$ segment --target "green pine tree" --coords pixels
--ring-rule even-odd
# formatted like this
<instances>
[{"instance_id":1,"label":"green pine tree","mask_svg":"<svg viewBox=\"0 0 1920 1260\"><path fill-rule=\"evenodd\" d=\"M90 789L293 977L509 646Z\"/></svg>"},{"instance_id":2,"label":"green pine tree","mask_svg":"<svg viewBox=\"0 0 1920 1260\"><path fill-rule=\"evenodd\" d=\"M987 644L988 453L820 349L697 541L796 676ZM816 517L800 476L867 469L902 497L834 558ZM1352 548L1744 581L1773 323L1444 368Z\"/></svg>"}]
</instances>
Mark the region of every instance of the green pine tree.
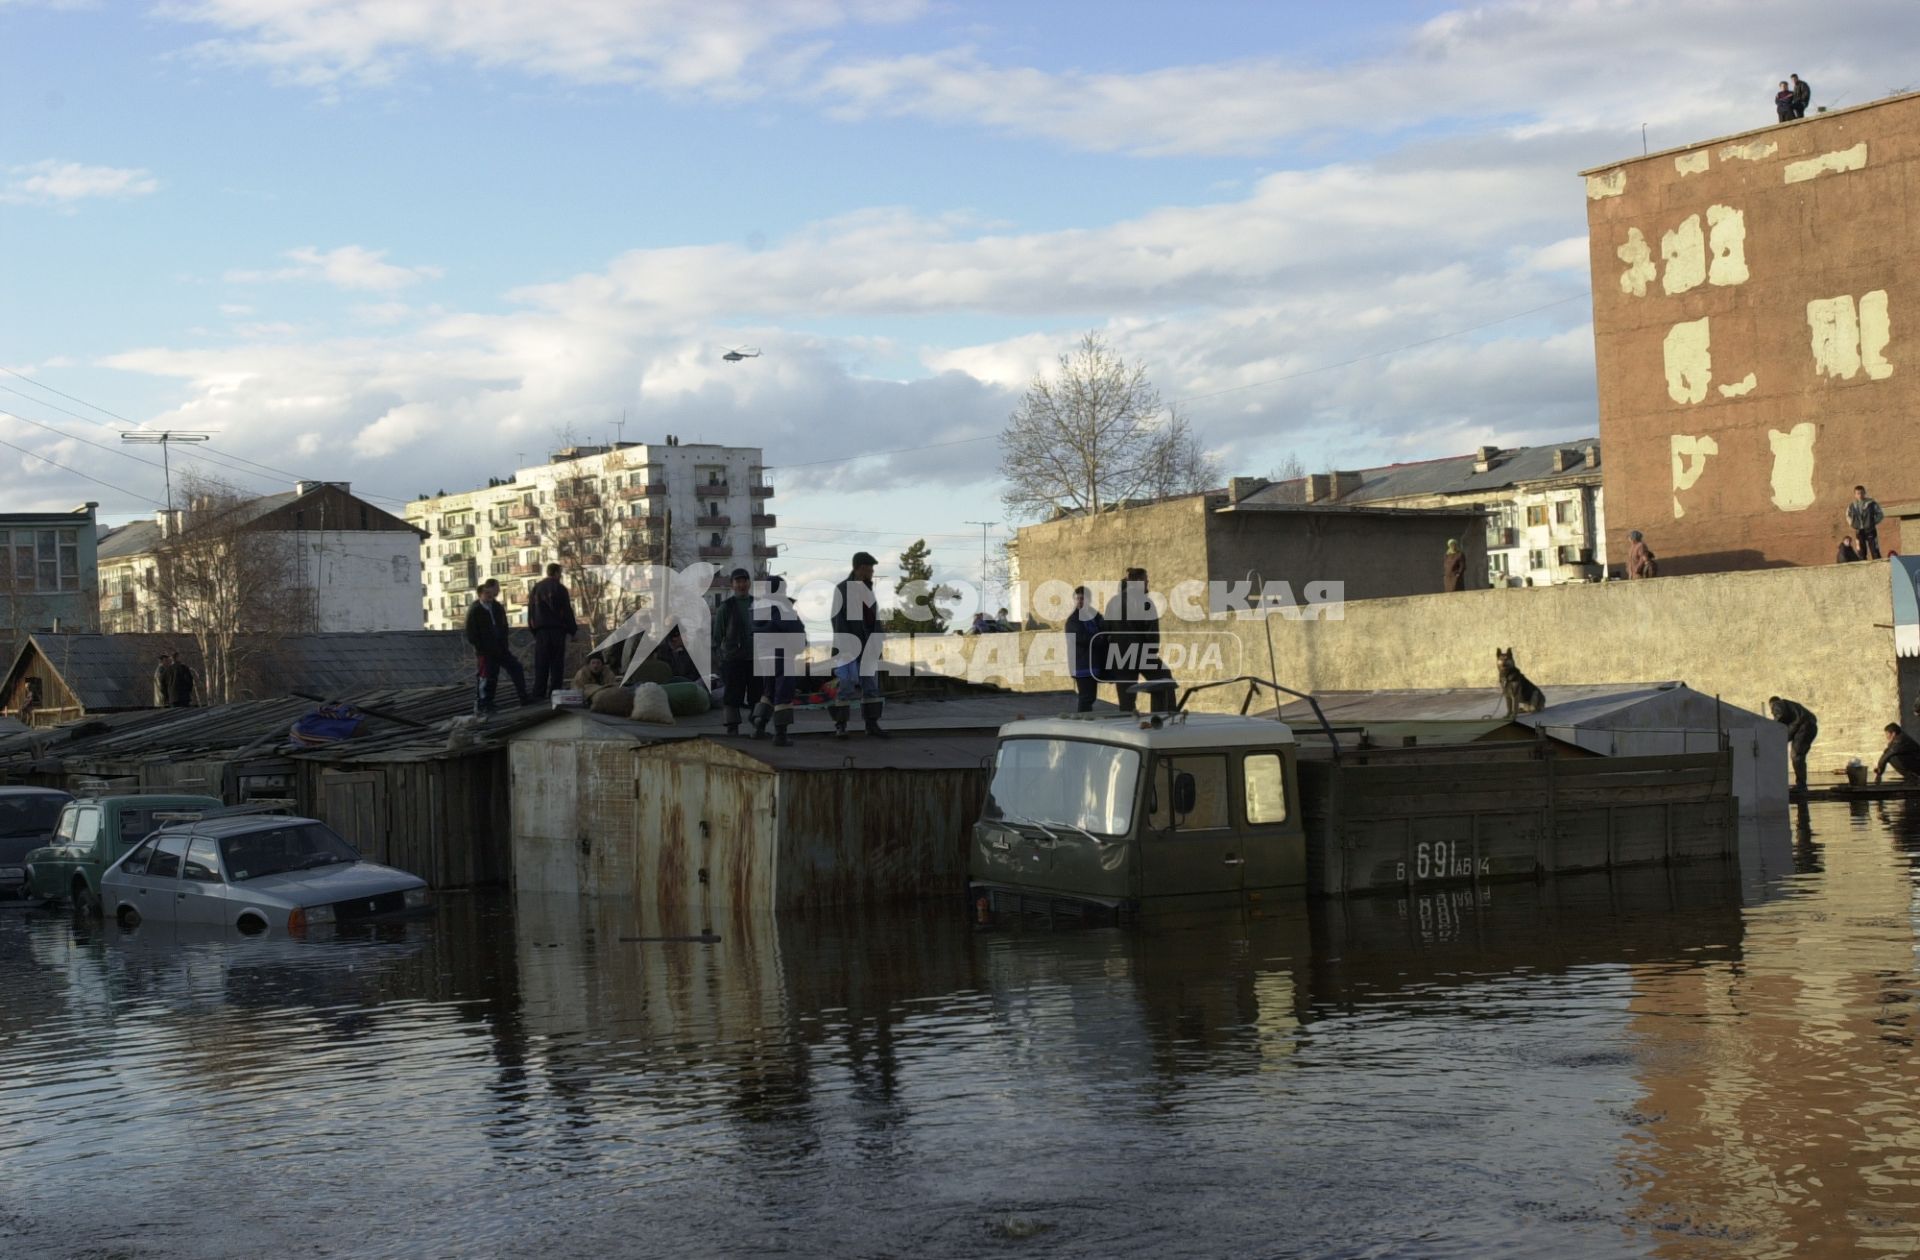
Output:
<instances>
[{"instance_id":1,"label":"green pine tree","mask_svg":"<svg viewBox=\"0 0 1920 1260\"><path fill-rule=\"evenodd\" d=\"M896 606L887 619L886 630L895 633L944 634L951 613L942 601L949 604L959 596L950 586L934 584L930 550L924 539L918 539L899 555L900 577L895 586Z\"/></svg>"}]
</instances>

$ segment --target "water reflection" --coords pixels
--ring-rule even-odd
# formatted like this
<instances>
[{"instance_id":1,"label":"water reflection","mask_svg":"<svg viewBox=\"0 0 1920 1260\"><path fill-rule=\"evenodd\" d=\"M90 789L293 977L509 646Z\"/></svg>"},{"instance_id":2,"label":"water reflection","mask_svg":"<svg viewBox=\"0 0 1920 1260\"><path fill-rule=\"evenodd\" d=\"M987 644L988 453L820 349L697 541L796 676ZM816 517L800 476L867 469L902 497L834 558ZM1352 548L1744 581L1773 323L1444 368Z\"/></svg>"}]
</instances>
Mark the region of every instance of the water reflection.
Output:
<instances>
[{"instance_id":1,"label":"water reflection","mask_svg":"<svg viewBox=\"0 0 1920 1260\"><path fill-rule=\"evenodd\" d=\"M45 914L0 913L0 952L13 983L0 1010L0 1148L15 1206L0 1208L0 1246L10 1254L77 1255L116 1247L195 1257L286 1245L355 1255L549 1253L1115 1254L1156 1248L1177 1254L1477 1255L1568 1250L1580 1255L1822 1254L1912 1241L1914 889L1920 830L1903 805L1816 806L1790 837L1755 843L1774 873L1694 866L1394 899L1271 906L1257 918L1156 918L1130 930L980 929L947 904L861 915L702 921L605 901L450 897L436 921L305 943L130 937ZM211 1222L185 1206L209 1176L241 1210ZM72 1192L81 1169L118 1187L111 1198Z\"/></svg>"}]
</instances>

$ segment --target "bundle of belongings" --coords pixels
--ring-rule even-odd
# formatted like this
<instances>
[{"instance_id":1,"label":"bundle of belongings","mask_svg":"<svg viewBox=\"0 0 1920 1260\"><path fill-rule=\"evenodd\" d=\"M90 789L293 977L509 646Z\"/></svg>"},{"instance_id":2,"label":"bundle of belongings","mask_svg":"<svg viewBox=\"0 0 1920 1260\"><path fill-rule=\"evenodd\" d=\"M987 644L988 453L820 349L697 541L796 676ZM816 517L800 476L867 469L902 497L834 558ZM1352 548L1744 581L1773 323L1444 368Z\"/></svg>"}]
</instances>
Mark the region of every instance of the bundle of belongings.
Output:
<instances>
[{"instance_id":1,"label":"bundle of belongings","mask_svg":"<svg viewBox=\"0 0 1920 1260\"><path fill-rule=\"evenodd\" d=\"M360 711L342 701L324 705L296 720L290 727L290 739L303 747L319 747L355 737L364 729L366 718Z\"/></svg>"}]
</instances>

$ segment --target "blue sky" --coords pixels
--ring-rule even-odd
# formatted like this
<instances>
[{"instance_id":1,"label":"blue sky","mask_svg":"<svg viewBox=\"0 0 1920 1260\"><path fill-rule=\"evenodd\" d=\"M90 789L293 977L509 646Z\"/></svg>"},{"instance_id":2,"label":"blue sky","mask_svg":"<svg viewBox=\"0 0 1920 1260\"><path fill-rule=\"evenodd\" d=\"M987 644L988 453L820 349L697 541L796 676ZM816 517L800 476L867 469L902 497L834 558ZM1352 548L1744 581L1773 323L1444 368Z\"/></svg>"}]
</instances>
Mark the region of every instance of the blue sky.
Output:
<instances>
[{"instance_id":1,"label":"blue sky","mask_svg":"<svg viewBox=\"0 0 1920 1260\"><path fill-rule=\"evenodd\" d=\"M581 437L682 435L765 447L795 577L829 573L856 544L890 556L920 531L961 575L978 569L978 519L999 520L994 434L1027 381L1084 330L1098 329L1179 400L1229 473L1264 473L1292 453L1317 469L1589 434L1595 429L1581 169L1638 150L1640 123L1664 147L1768 122L1772 81L1797 68L1823 98L1859 102L1907 84L1898 55L1905 3L1441 3L944 4L921 0L550 0L539 6L442 0L183 0L162 4L0 2L0 238L5 241L0 367L0 438L74 471L0 447L0 495L8 509L98 499L109 518L152 510L158 471L111 451L120 421L216 431L226 474L265 491L297 471L396 498L479 483L568 430ZM914 454L824 465L821 459L966 440ZM766 351L743 365L718 359L736 343Z\"/></svg>"}]
</instances>

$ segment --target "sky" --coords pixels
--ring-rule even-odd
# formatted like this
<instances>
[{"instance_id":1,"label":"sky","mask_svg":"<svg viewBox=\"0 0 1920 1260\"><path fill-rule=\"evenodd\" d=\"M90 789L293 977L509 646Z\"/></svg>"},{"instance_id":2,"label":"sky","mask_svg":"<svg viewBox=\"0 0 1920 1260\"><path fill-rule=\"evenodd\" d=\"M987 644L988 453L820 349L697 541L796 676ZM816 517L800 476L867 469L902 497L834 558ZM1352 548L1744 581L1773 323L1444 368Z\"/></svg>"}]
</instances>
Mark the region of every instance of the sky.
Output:
<instances>
[{"instance_id":1,"label":"sky","mask_svg":"<svg viewBox=\"0 0 1920 1260\"><path fill-rule=\"evenodd\" d=\"M977 577L983 538L1008 538L996 437L1029 382L1086 332L1098 332L1181 407L1227 475L1267 475L1291 457L1322 471L1596 433L1583 168L1654 150L1769 124L1774 84L1792 70L1814 84L1814 104L1858 104L1910 86L1911 0L1562 0L1483 3L940 3L935 0L0 0L0 511L98 503L106 521L151 513L166 497L154 450L118 442L132 426L213 434L174 462L267 493L303 477L346 481L381 505L481 485L572 440L713 441L764 448L786 575L799 581L839 575L856 547L888 559L925 536L939 576Z\"/></svg>"}]
</instances>

